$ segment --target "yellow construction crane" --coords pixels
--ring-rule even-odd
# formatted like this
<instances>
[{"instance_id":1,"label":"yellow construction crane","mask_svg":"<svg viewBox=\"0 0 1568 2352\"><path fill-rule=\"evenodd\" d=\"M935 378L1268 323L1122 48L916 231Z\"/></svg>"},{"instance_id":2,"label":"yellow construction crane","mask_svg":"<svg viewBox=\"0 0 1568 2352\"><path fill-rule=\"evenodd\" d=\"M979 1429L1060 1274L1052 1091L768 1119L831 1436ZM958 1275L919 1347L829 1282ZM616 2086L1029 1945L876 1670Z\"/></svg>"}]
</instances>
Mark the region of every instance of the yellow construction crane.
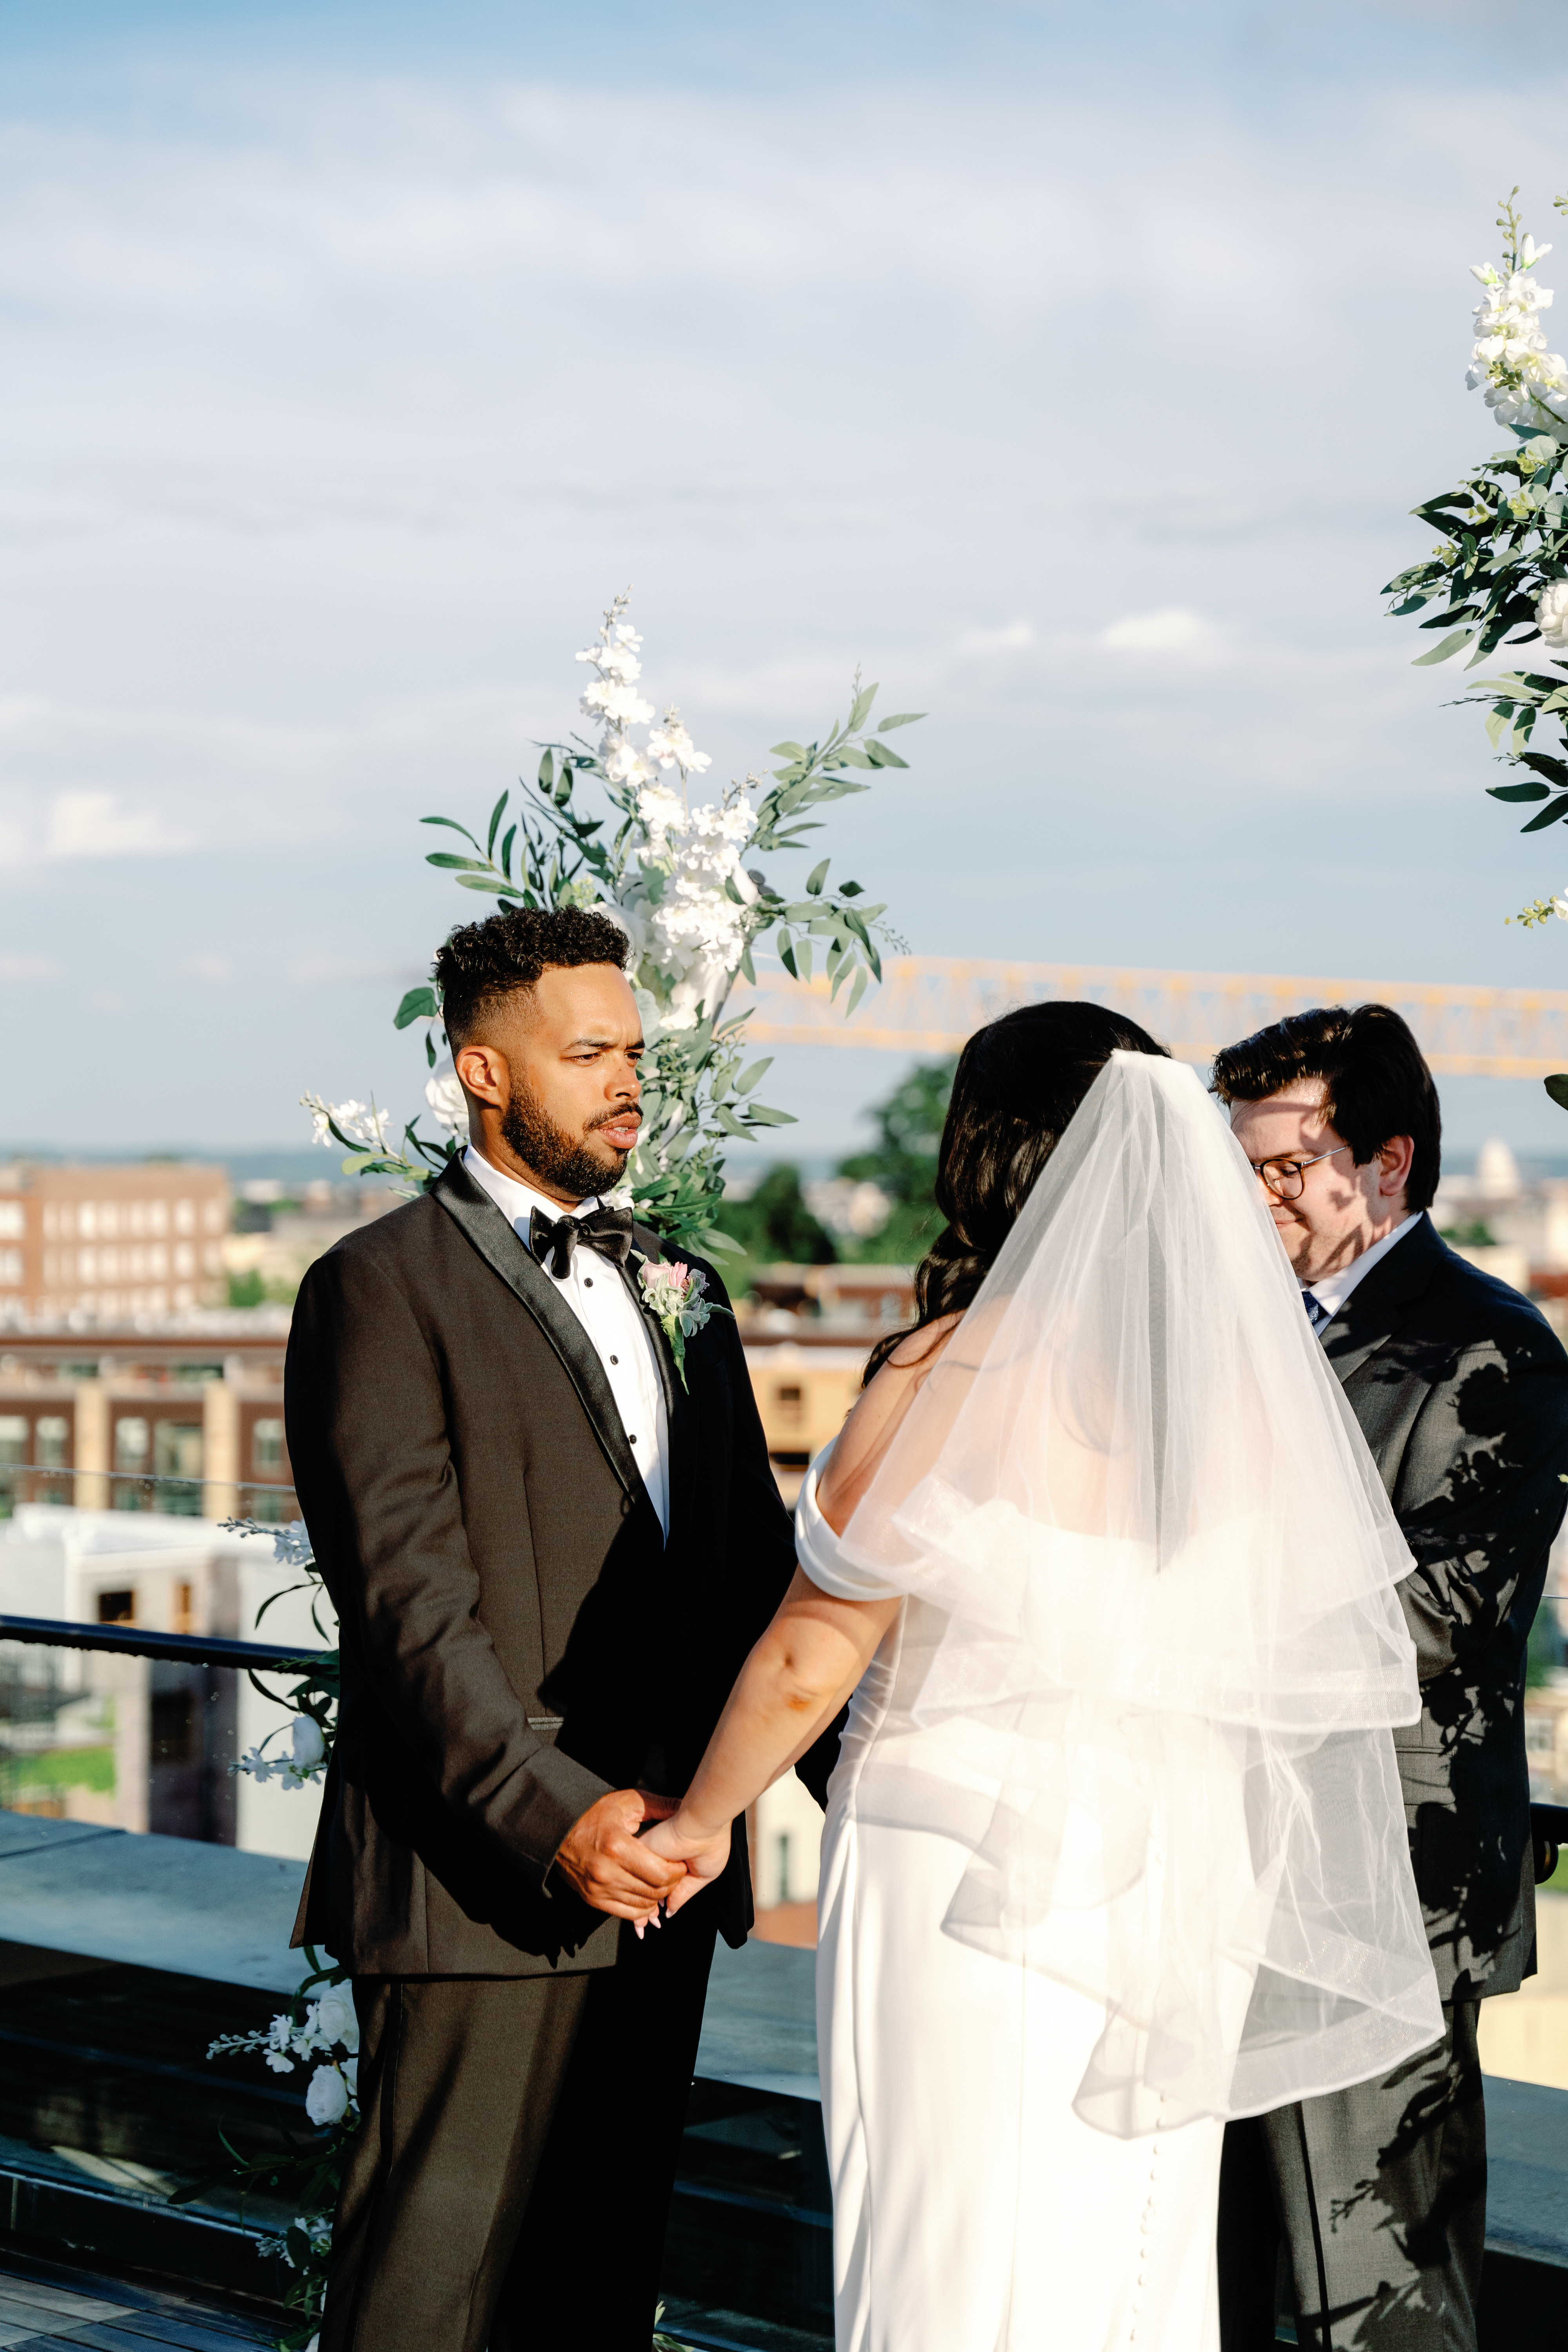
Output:
<instances>
[{"instance_id":1,"label":"yellow construction crane","mask_svg":"<svg viewBox=\"0 0 1568 2352\"><path fill-rule=\"evenodd\" d=\"M954 1053L976 1028L1015 1005L1054 996L1115 1005L1168 1045L1178 1058L1204 1064L1219 1046L1312 1005L1376 1001L1395 1007L1410 1023L1434 1071L1447 1074L1531 1078L1568 1069L1568 992L1426 983L1157 971L1123 967L916 957L888 961L884 978L847 1021L820 974L804 985L782 971L762 971L755 990L737 989L731 1010L754 1006L747 1035L758 1043L817 1045L932 1054Z\"/></svg>"}]
</instances>

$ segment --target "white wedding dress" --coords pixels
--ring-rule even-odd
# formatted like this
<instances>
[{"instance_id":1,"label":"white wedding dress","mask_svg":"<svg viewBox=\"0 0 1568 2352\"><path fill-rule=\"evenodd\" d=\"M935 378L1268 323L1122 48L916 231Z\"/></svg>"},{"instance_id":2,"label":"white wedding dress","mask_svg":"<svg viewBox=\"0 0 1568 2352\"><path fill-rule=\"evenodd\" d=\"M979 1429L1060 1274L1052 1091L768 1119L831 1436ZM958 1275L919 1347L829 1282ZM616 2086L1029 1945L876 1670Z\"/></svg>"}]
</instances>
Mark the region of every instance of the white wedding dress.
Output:
<instances>
[{"instance_id":1,"label":"white wedding dress","mask_svg":"<svg viewBox=\"0 0 1568 2352\"><path fill-rule=\"evenodd\" d=\"M1117 1055L1053 1154L987 1282L906 1418L841 1538L821 1517L815 1465L796 1511L800 1564L823 1591L848 1600L904 1599L853 1700L824 1826L816 1979L820 2073L834 2200L837 2352L1214 2352L1218 2341L1215 2232L1224 2120L1380 2074L1439 2037L1441 2016L1413 1882L1389 1726L1417 1715L1415 1656L1392 1586L1410 1563L1373 1469L1321 1356L1246 1163L1190 1071L1142 1055Z\"/></svg>"}]
</instances>

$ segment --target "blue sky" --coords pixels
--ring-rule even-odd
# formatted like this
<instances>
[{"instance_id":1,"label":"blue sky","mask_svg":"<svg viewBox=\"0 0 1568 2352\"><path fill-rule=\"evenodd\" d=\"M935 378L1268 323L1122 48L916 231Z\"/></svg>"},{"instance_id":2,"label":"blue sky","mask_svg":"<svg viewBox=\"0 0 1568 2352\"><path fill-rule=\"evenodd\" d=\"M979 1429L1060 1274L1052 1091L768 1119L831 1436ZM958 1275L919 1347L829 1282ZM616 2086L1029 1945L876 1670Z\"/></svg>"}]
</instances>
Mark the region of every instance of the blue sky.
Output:
<instances>
[{"instance_id":1,"label":"blue sky","mask_svg":"<svg viewBox=\"0 0 1568 2352\"><path fill-rule=\"evenodd\" d=\"M837 715L857 661L929 722L903 738L915 769L847 811L829 841L921 951L1568 986L1568 933L1506 930L1503 916L1568 874L1488 800L1485 736L1377 593L1426 541L1406 509L1499 439L1464 381L1473 262L1492 253L1496 194L1519 181L1539 235L1568 173L1552 64L1532 54L1533 107L1518 106L1514 62L1458 8L856 4L745 10L700 0L596 8L0 4L0 967L13 1018L5 1139L76 1146L291 1142L303 1087L413 1106L423 1068L387 1015L463 901L421 865L420 814L479 813L573 715L580 646L610 592L634 582L649 688L677 702L722 775ZM890 1075L879 1057L787 1055L771 1085L812 1155L848 1145L858 1103ZM1526 1149L1564 1139L1538 1088L1447 1083L1456 1144L1499 1127Z\"/></svg>"}]
</instances>

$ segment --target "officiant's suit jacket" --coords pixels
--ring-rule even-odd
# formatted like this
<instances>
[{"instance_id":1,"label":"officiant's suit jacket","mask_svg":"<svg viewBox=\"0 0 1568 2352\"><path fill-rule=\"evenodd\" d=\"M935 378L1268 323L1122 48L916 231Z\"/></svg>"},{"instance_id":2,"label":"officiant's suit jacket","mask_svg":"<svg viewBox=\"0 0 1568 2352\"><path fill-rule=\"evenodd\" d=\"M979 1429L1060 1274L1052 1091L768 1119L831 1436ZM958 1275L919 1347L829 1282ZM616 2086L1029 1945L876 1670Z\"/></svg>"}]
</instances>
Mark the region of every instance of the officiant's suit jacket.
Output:
<instances>
[{"instance_id":1,"label":"officiant's suit jacket","mask_svg":"<svg viewBox=\"0 0 1568 2352\"><path fill-rule=\"evenodd\" d=\"M669 1532L666 1541L597 1354L581 1324L500 1211L455 1160L425 1195L350 1234L308 1271L295 1311L286 1368L288 1443L302 1512L340 1622L342 1681L338 1738L294 1941L319 1943L358 1975L520 1976L612 1965L619 1925L582 1905L550 1866L564 1832L606 1790L633 1785L682 1794L743 1660L794 1572L793 1530L773 1479L734 1319L719 1312L687 1342L684 1387L654 1320L668 1419ZM739 1945L752 1923L743 1825L715 1895L721 1932ZM702 1260L667 1247L662 1254L704 1268L711 1298L724 1303L722 1285ZM660 1242L639 1227L635 1246L658 1258Z\"/></svg>"},{"instance_id":2,"label":"officiant's suit jacket","mask_svg":"<svg viewBox=\"0 0 1568 2352\"><path fill-rule=\"evenodd\" d=\"M1568 1498L1568 1358L1543 1318L1521 1294L1471 1266L1446 1245L1424 1213L1415 1229L1363 1276L1323 1333L1326 1352L1373 1452L1416 1567L1398 1590L1417 1652L1424 1712L1418 1724L1394 1732L1416 1876L1442 1999L1458 2001L1516 1989L1535 1966L1535 1913L1522 1707L1528 1633L1546 1580L1547 1555Z\"/></svg>"}]
</instances>

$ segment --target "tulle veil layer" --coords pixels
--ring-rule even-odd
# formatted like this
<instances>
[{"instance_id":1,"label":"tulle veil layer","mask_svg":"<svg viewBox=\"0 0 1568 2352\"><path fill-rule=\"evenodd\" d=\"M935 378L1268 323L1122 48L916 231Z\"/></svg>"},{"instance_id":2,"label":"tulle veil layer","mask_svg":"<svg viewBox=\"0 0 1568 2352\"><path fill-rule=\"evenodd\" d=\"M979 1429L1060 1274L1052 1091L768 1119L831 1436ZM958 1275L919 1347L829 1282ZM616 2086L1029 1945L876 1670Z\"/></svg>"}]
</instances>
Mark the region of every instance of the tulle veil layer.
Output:
<instances>
[{"instance_id":1,"label":"tulle veil layer","mask_svg":"<svg viewBox=\"0 0 1568 2352\"><path fill-rule=\"evenodd\" d=\"M1007 1962L1040 1969L1104 2002L1106 2028L1075 2103L1084 2119L1127 2137L1202 2116L1241 2116L1381 2074L1440 2036L1442 2017L1415 1893L1390 1727L1419 1717L1415 1654L1394 1588L1412 1564L1368 1451L1317 1340L1248 1165L1191 1069L1150 1055L1115 1054L1046 1167L984 1287L902 1424L837 1549L866 1587L917 1595L947 1616L913 1701L920 1769L873 1755L860 1779L860 1811L945 1831L971 1850L943 1929Z\"/></svg>"}]
</instances>

